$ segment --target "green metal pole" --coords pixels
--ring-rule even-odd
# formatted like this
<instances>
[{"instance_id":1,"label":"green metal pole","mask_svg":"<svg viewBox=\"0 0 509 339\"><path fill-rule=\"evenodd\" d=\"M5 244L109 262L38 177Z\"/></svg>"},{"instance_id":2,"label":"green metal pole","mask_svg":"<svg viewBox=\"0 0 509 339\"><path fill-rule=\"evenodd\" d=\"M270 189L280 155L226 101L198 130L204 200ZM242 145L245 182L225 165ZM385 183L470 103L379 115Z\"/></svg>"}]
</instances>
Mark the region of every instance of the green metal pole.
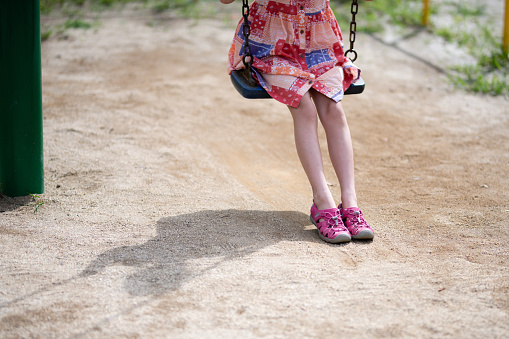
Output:
<instances>
[{"instance_id":1,"label":"green metal pole","mask_svg":"<svg viewBox=\"0 0 509 339\"><path fill-rule=\"evenodd\" d=\"M0 193L10 196L21 196L33 193L44 193L44 186L42 127L41 51L40 34L40 7L39 0L0 0Z\"/></svg>"}]
</instances>

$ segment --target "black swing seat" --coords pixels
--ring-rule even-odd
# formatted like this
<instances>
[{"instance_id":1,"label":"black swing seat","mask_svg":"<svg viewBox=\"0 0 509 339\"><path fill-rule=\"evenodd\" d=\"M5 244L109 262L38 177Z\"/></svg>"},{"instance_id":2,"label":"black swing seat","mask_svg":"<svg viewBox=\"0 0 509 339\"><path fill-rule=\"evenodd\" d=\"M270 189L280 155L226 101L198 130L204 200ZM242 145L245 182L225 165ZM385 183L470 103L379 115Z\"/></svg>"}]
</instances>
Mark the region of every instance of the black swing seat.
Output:
<instances>
[{"instance_id":1,"label":"black swing seat","mask_svg":"<svg viewBox=\"0 0 509 339\"><path fill-rule=\"evenodd\" d=\"M265 90L262 86L256 83L253 85L249 84L248 81L244 75L244 70L236 70L232 71L230 76L232 83L235 88L244 98L251 99L270 99L272 98Z\"/></svg>"},{"instance_id":2,"label":"black swing seat","mask_svg":"<svg viewBox=\"0 0 509 339\"><path fill-rule=\"evenodd\" d=\"M236 70L231 72L231 76L230 76L232 83L235 88L244 98L251 99L269 99L272 97L258 84L250 85L246 79L243 74L244 70ZM359 94L363 92L365 87L365 83L361 76L356 82L351 84L349 88L345 91L345 95L354 94Z\"/></svg>"}]
</instances>

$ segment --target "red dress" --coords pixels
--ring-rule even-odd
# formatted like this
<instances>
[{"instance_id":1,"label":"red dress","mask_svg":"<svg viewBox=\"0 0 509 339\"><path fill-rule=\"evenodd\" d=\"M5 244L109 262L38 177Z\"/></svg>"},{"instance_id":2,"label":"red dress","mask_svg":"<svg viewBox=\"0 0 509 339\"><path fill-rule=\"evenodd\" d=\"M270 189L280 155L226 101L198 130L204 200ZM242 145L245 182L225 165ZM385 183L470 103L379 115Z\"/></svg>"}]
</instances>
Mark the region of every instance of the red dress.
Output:
<instances>
[{"instance_id":1,"label":"red dress","mask_svg":"<svg viewBox=\"0 0 509 339\"><path fill-rule=\"evenodd\" d=\"M253 58L253 67L257 80L273 98L289 106L298 107L302 97L311 87L337 102L343 98L344 90L359 77L360 71L349 59L345 57L341 32L328 0L256 0L251 4L249 18L251 34L249 42ZM242 29L243 19L238 25L229 53L229 71L245 68L241 59L244 54Z\"/></svg>"}]
</instances>

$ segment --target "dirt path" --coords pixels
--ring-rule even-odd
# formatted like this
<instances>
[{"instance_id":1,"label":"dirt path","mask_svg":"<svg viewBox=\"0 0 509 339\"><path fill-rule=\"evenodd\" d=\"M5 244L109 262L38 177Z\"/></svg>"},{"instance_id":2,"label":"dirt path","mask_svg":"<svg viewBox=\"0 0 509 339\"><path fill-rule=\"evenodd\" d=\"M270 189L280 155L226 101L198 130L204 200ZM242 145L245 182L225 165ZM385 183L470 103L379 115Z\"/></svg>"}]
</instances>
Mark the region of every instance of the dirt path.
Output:
<instances>
[{"instance_id":1,"label":"dirt path","mask_svg":"<svg viewBox=\"0 0 509 339\"><path fill-rule=\"evenodd\" d=\"M311 193L294 149L291 118L286 108L271 100L248 101L236 95L225 73L225 58L234 28L220 21L167 20L154 26L151 18L129 15L104 16L98 29L68 31L68 39L53 38L43 44L43 84L46 191L43 204L35 214L33 206L15 206L0 199L0 337L99 337L266 338L409 337L500 338L509 336L509 108L507 99L471 95L454 91L438 71L368 36L361 35L357 44L367 89L365 94L345 99L356 155L356 175L361 207L377 233L373 243L355 242L340 246L323 243L308 220ZM330 164L326 162L328 179L336 196L339 188Z\"/></svg>"}]
</instances>

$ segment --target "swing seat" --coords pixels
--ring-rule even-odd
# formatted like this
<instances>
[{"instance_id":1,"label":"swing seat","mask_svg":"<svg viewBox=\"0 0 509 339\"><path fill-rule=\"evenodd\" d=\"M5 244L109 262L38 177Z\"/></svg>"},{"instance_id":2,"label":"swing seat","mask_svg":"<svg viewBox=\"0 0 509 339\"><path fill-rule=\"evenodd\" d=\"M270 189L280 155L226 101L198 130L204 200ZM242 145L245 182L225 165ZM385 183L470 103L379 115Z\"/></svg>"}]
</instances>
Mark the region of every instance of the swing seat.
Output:
<instances>
[{"instance_id":1,"label":"swing seat","mask_svg":"<svg viewBox=\"0 0 509 339\"><path fill-rule=\"evenodd\" d=\"M270 99L271 97L259 84L251 85L249 84L243 74L243 70L236 70L231 72L231 76L230 76L232 83L235 88L244 98L251 99ZM363 92L365 87L365 83L361 76L356 82L351 84L349 88L345 91L344 95L355 94L359 94Z\"/></svg>"},{"instance_id":2,"label":"swing seat","mask_svg":"<svg viewBox=\"0 0 509 339\"><path fill-rule=\"evenodd\" d=\"M362 77L359 77L359 78L356 82L351 84L344 94L346 95L355 94L359 94L363 92L365 88L365 82Z\"/></svg>"},{"instance_id":3,"label":"swing seat","mask_svg":"<svg viewBox=\"0 0 509 339\"><path fill-rule=\"evenodd\" d=\"M245 98L250 99L271 99L272 97L258 84L250 85L246 79L243 74L243 70L236 70L231 72L231 76L230 76L232 83L237 91Z\"/></svg>"}]
</instances>

